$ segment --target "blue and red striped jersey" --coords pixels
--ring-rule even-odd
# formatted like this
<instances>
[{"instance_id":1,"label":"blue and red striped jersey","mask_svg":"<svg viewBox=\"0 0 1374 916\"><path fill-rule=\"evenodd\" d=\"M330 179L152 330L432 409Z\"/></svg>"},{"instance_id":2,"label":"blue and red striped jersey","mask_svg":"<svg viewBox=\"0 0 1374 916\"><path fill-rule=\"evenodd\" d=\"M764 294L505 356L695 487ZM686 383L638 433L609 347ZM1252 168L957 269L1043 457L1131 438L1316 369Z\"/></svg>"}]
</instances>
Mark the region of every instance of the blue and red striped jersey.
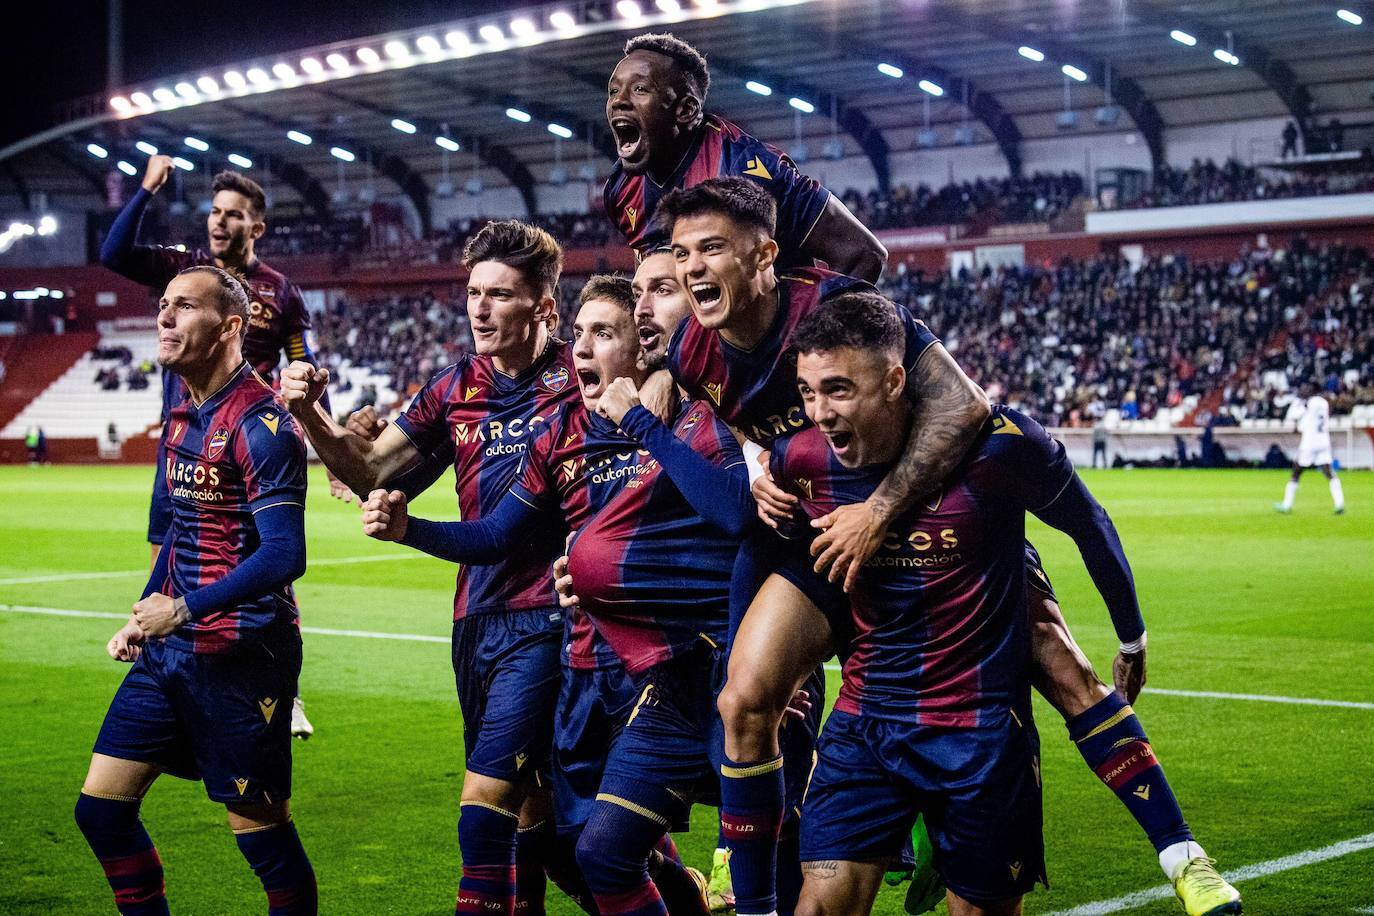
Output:
<instances>
[{"instance_id":1,"label":"blue and red striped jersey","mask_svg":"<svg viewBox=\"0 0 1374 916\"><path fill-rule=\"evenodd\" d=\"M164 472L172 507L167 578L160 591L177 598L220 580L256 550L260 541L254 522L255 512L282 504L304 505L306 493L306 452L302 432L270 386L245 362L232 379L198 406L189 397L173 407L168 419ZM176 629L167 640L198 653L221 653L254 636L276 621L296 621L298 609L289 583L233 607L217 608Z\"/></svg>"},{"instance_id":2,"label":"blue and red striped jersey","mask_svg":"<svg viewBox=\"0 0 1374 916\"><path fill-rule=\"evenodd\" d=\"M1030 644L1025 599L1025 514L1051 504L1075 477L1064 449L1037 422L1007 407L997 407L972 450L937 493L896 520L849 595L855 628L835 708L856 715L942 727L971 727L997 720L995 715L1028 699ZM833 456L821 431L813 427L774 442L771 459L773 479L800 499L803 512L812 519L869 497L888 472L890 463L847 469Z\"/></svg>"},{"instance_id":3,"label":"blue and red striped jersey","mask_svg":"<svg viewBox=\"0 0 1374 916\"><path fill-rule=\"evenodd\" d=\"M746 176L761 184L777 201L777 229L775 234L782 264L811 264L800 255L808 236L825 209L831 193L813 179L801 173L793 161L780 150L753 137L734 124L716 115L708 115L696 138L684 152L679 165L662 185L647 175L630 175L617 162L602 191L606 213L628 243L641 257L669 240L653 217L660 200L672 190L691 187L716 177Z\"/></svg>"},{"instance_id":4,"label":"blue and red striped jersey","mask_svg":"<svg viewBox=\"0 0 1374 916\"><path fill-rule=\"evenodd\" d=\"M455 489L461 514L467 520L479 519L492 510L516 481L528 443L533 442L560 405L579 398L572 367L571 345L553 338L544 352L527 371L513 378L498 371L490 358L471 354L433 376L395 423L423 455L433 454L447 441L454 451ZM553 587L552 564L562 553L565 531L551 525L531 534L524 546L502 562L478 566L463 565L458 569L454 606L454 620L470 615L558 608L558 601Z\"/></svg>"},{"instance_id":5,"label":"blue and red striped jersey","mask_svg":"<svg viewBox=\"0 0 1374 916\"><path fill-rule=\"evenodd\" d=\"M530 449L524 471L512 494L534 507L559 511L575 534L569 548L570 569L583 610L632 676L671 658L703 638L721 645L728 626L728 586L739 543L704 521L669 478L658 461L605 418L592 414L580 402L563 407ZM744 458L733 435L704 402L681 404L672 424L673 434L717 467L743 466Z\"/></svg>"},{"instance_id":6,"label":"blue and red striped jersey","mask_svg":"<svg viewBox=\"0 0 1374 916\"><path fill-rule=\"evenodd\" d=\"M828 297L849 290L874 290L868 282L819 268L799 268L778 277L779 310L775 321L762 341L748 351L732 346L716 331L704 329L690 314L675 331L668 350L668 368L676 380L695 398L708 399L727 423L755 442L766 447L774 438L809 426L796 380L796 353L790 342L797 325ZM927 327L899 304L897 308L906 329L905 365L910 372L925 349L937 340Z\"/></svg>"}]
</instances>

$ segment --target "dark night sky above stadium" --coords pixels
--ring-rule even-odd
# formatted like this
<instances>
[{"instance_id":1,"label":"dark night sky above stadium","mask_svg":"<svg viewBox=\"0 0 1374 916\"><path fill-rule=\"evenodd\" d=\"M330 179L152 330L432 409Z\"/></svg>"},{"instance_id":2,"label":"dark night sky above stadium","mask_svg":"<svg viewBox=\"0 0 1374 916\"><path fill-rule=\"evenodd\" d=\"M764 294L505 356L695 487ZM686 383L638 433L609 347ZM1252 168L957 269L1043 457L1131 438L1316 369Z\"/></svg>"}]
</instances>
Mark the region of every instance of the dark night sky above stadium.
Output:
<instances>
[{"instance_id":1,"label":"dark night sky above stadium","mask_svg":"<svg viewBox=\"0 0 1374 916\"><path fill-rule=\"evenodd\" d=\"M532 4L478 0L470 2L339 0L309 3L274 0L162 0L124 0L124 78L129 83L302 47ZM58 1L24 5L23 25L10 33L10 46L3 58L4 85L10 88L0 125L0 146L47 128L54 122L54 107L65 100L105 91L107 4L101 0L80 0L74 3Z\"/></svg>"}]
</instances>

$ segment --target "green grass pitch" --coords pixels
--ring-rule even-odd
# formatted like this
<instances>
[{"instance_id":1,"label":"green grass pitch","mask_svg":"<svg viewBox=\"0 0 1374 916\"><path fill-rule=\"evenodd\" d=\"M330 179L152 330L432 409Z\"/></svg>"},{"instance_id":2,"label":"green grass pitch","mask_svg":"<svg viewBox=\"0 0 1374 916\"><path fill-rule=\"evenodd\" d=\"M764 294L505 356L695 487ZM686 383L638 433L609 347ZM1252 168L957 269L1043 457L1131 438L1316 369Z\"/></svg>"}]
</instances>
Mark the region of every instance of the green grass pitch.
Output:
<instances>
[{"instance_id":1,"label":"green grass pitch","mask_svg":"<svg viewBox=\"0 0 1374 916\"><path fill-rule=\"evenodd\" d=\"M1110 471L1085 475L1117 522L1136 572L1150 633L1151 687L1371 703L1374 695L1374 474L1345 474L1349 514L1333 518L1324 480L1307 475L1292 517L1273 513L1285 476L1276 472ZM0 913L111 913L111 896L70 815L98 725L124 669L103 652L117 621L19 612L17 606L125 613L138 593L148 558L143 538L151 467L2 467L0 471L0 687ZM324 914L451 913L458 866L455 824L462 769L460 728L447 647L441 643L307 633L302 690L318 735L295 749L294 814L317 871ZM1318 849L1374 832L1374 710L1146 693L1136 706L1200 840L1226 871ZM448 636L453 571L442 563L363 538L353 509L331 500L315 468L308 517L311 568L297 588L307 626ZM1044 759L1046 832L1052 887L1028 898L1028 913L1053 913L1153 887L1163 882L1152 850L1116 800L1085 768L1052 710L1037 700ZM221 811L193 784L166 777L152 789L143 813L166 865L169 898L176 913L245 913L264 909L260 888L232 842ZM1242 882L1247 914L1336 914L1374 908L1374 847ZM1115 644L1107 617L1068 539L1031 526L1076 636L1101 671L1108 671ZM714 811L697 808L692 833L677 837L687 859L702 866L714 841ZM442 485L420 502L426 515L453 517L453 500ZM877 912L900 913L901 891L884 890ZM1157 914L1177 912L1169 898L1130 911ZM573 908L551 888L549 911L568 914ZM375 562L320 563L363 556Z\"/></svg>"}]
</instances>

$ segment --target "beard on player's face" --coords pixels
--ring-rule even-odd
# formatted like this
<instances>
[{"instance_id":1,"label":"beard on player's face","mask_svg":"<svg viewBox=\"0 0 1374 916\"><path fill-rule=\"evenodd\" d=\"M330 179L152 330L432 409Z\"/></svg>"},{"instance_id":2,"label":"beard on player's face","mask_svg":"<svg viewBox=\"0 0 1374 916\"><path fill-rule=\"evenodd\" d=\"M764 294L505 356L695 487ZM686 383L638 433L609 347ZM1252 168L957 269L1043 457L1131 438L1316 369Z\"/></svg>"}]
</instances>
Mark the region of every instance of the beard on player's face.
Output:
<instances>
[{"instance_id":1,"label":"beard on player's face","mask_svg":"<svg viewBox=\"0 0 1374 916\"><path fill-rule=\"evenodd\" d=\"M671 253L664 252L651 255L642 262L636 271L633 282L636 303L634 315L646 364L652 372L664 365L670 340L677 328L692 312L689 298L678 283L675 274L675 267Z\"/></svg>"},{"instance_id":2,"label":"beard on player's face","mask_svg":"<svg viewBox=\"0 0 1374 916\"><path fill-rule=\"evenodd\" d=\"M231 264L247 264L255 236L255 226L262 223L253 217L248 198L234 191L222 190L215 195L211 205L211 211L207 218L207 231L209 250L212 256Z\"/></svg>"}]
</instances>

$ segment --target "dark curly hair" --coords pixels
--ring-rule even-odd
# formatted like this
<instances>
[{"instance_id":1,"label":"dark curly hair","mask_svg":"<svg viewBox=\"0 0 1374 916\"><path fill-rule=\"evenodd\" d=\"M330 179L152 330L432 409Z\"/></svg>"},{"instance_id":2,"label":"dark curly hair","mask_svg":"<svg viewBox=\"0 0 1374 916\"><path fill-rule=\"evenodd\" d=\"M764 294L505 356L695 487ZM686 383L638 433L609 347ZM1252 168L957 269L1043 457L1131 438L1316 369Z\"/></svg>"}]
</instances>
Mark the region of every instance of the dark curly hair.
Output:
<instances>
[{"instance_id":1,"label":"dark curly hair","mask_svg":"<svg viewBox=\"0 0 1374 916\"><path fill-rule=\"evenodd\" d=\"M743 177L723 177L710 179L689 188L677 189L665 196L658 205L656 215L660 228L670 236L677 219L708 213L724 214L735 222L762 230L771 238L776 232L777 206L773 197L756 182Z\"/></svg>"},{"instance_id":2,"label":"dark curly hair","mask_svg":"<svg viewBox=\"0 0 1374 916\"><path fill-rule=\"evenodd\" d=\"M627 56L636 51L649 51L669 57L691 92L704 105L709 90L710 82L709 68L704 56L693 46L669 33L645 33L631 38L625 43L623 53Z\"/></svg>"},{"instance_id":3,"label":"dark curly hair","mask_svg":"<svg viewBox=\"0 0 1374 916\"><path fill-rule=\"evenodd\" d=\"M798 324L791 338L792 345L798 353L826 352L844 348L851 348L867 352L884 352L900 360L905 352L905 331L897 310L897 305L876 291L859 290L842 292L824 300Z\"/></svg>"}]
</instances>

